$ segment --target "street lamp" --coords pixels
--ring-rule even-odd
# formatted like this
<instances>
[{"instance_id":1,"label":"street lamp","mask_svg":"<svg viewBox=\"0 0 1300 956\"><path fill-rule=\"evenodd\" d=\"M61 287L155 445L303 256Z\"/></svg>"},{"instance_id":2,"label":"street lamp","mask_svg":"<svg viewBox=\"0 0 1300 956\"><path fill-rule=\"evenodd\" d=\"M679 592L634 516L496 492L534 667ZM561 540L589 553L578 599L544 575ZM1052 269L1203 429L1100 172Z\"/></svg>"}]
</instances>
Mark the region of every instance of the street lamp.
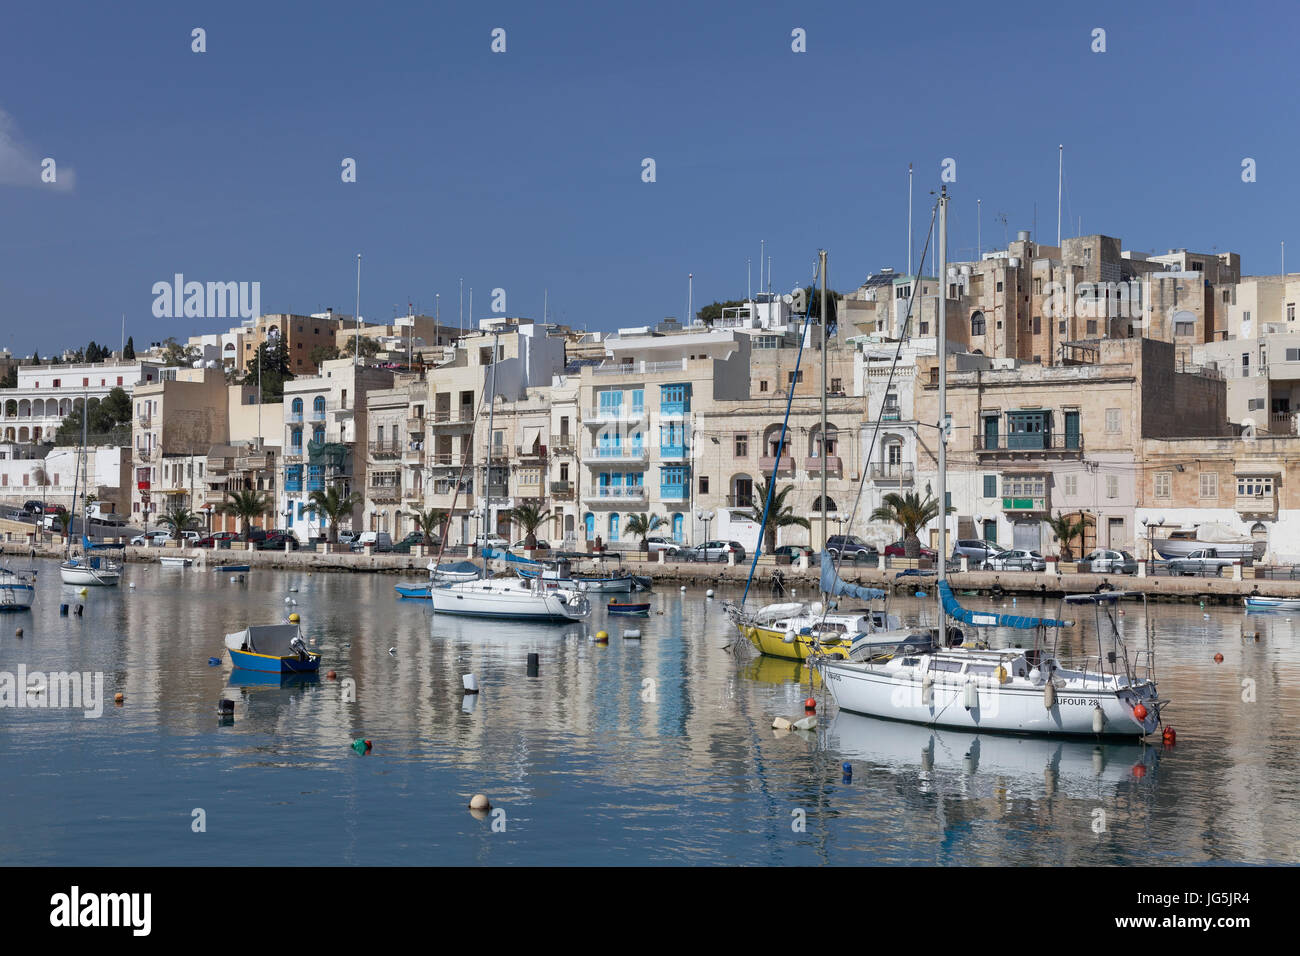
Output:
<instances>
[{"instance_id":1,"label":"street lamp","mask_svg":"<svg viewBox=\"0 0 1300 956\"><path fill-rule=\"evenodd\" d=\"M705 542L706 546L709 539L708 530L709 523L714 516L714 512L710 510L701 509L696 511L696 517L705 524ZM707 550L705 554L707 559Z\"/></svg>"}]
</instances>

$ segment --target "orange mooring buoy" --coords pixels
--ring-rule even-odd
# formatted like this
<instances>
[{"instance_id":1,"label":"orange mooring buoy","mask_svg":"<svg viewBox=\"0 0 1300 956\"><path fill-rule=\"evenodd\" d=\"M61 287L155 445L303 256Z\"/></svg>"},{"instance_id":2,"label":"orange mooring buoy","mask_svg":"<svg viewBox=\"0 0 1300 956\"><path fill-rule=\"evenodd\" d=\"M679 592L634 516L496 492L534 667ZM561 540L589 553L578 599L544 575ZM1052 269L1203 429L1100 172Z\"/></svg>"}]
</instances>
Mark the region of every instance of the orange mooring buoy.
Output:
<instances>
[{"instance_id":1,"label":"orange mooring buoy","mask_svg":"<svg viewBox=\"0 0 1300 956\"><path fill-rule=\"evenodd\" d=\"M1222 653L1216 653L1213 658L1216 663L1222 663L1224 659Z\"/></svg>"},{"instance_id":2,"label":"orange mooring buoy","mask_svg":"<svg viewBox=\"0 0 1300 956\"><path fill-rule=\"evenodd\" d=\"M1143 703L1138 703L1133 709L1132 711L1134 718L1140 722L1144 721L1148 713L1148 712Z\"/></svg>"},{"instance_id":3,"label":"orange mooring buoy","mask_svg":"<svg viewBox=\"0 0 1300 956\"><path fill-rule=\"evenodd\" d=\"M815 698L811 696L805 700L804 705L805 711L810 713L816 711L816 703Z\"/></svg>"},{"instance_id":4,"label":"orange mooring buoy","mask_svg":"<svg viewBox=\"0 0 1300 956\"><path fill-rule=\"evenodd\" d=\"M1141 778L1145 776L1146 772L1146 766L1142 763L1135 764L1132 769L1132 775L1137 778Z\"/></svg>"},{"instance_id":5,"label":"orange mooring buoy","mask_svg":"<svg viewBox=\"0 0 1300 956\"><path fill-rule=\"evenodd\" d=\"M1176 734L1175 729L1171 726L1166 726L1162 735L1164 744L1171 747L1176 744Z\"/></svg>"}]
</instances>

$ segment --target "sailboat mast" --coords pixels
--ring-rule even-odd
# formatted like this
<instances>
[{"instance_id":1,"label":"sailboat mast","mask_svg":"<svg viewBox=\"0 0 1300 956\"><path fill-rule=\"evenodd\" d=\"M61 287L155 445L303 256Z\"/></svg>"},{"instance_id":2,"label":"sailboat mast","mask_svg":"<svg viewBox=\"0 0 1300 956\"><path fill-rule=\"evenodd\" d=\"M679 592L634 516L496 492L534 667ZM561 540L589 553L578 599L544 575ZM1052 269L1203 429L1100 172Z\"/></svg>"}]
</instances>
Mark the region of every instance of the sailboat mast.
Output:
<instances>
[{"instance_id":1,"label":"sailboat mast","mask_svg":"<svg viewBox=\"0 0 1300 956\"><path fill-rule=\"evenodd\" d=\"M947 513L946 462L947 420L946 395L946 306L947 284L947 213L948 197L945 185L940 190L938 245L939 264L938 273L939 286L937 324L938 383L939 408L938 467L938 502L939 528L937 556L937 578L941 583L946 577L946 521ZM936 588L936 598L939 602L939 625L943 636L943 614L942 597Z\"/></svg>"},{"instance_id":2,"label":"sailboat mast","mask_svg":"<svg viewBox=\"0 0 1300 956\"><path fill-rule=\"evenodd\" d=\"M495 378L498 359L499 330L494 332L491 369L491 385L489 401L489 413L488 432L486 444L485 469L483 492L483 544L485 549L490 531L488 519L491 512L490 501L490 480L492 449L494 433ZM484 577L489 577L486 554L484 557Z\"/></svg>"},{"instance_id":3,"label":"sailboat mast","mask_svg":"<svg viewBox=\"0 0 1300 956\"><path fill-rule=\"evenodd\" d=\"M828 540L826 437L827 431L827 335L828 329L826 299L827 267L827 250L820 250L819 255L820 281L820 318L822 354L821 359L821 431L820 436L821 476L820 480L822 548L826 548Z\"/></svg>"}]
</instances>

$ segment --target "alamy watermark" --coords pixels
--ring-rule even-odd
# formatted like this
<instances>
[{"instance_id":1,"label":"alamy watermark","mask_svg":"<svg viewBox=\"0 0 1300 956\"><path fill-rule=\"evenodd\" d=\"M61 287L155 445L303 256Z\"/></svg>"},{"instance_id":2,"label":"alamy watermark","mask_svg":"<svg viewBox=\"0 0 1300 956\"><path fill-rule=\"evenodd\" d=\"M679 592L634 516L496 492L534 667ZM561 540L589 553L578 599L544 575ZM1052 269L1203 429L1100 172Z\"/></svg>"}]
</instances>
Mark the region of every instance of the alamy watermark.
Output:
<instances>
[{"instance_id":1,"label":"alamy watermark","mask_svg":"<svg viewBox=\"0 0 1300 956\"><path fill-rule=\"evenodd\" d=\"M185 281L183 274L177 273L171 282L160 281L153 284L151 293L155 296L152 315L159 318L255 318L261 315L260 294L260 282L209 282Z\"/></svg>"},{"instance_id":2,"label":"alamy watermark","mask_svg":"<svg viewBox=\"0 0 1300 956\"><path fill-rule=\"evenodd\" d=\"M25 665L20 664L16 673L0 670L0 707L44 709L81 709L87 719L99 718L103 712L103 672L54 672L28 671Z\"/></svg>"}]
</instances>

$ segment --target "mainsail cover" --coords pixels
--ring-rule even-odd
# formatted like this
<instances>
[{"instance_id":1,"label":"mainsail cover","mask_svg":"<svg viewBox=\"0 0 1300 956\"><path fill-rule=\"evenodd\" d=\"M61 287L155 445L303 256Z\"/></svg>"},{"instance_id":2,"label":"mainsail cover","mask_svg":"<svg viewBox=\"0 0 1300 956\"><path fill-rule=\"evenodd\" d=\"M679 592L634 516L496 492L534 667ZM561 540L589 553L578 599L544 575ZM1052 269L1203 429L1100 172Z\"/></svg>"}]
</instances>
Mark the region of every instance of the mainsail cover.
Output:
<instances>
[{"instance_id":1,"label":"mainsail cover","mask_svg":"<svg viewBox=\"0 0 1300 956\"><path fill-rule=\"evenodd\" d=\"M542 563L515 555L505 550L485 547L482 552L484 556L489 559L499 559L510 563L526 565L532 568L540 568Z\"/></svg>"},{"instance_id":2,"label":"mainsail cover","mask_svg":"<svg viewBox=\"0 0 1300 956\"><path fill-rule=\"evenodd\" d=\"M866 587L842 581L836 573L833 559L827 551L823 550L821 557L820 590L824 593L832 595L843 595L866 600L879 599L885 597L885 591L880 589Z\"/></svg>"},{"instance_id":3,"label":"mainsail cover","mask_svg":"<svg viewBox=\"0 0 1300 956\"><path fill-rule=\"evenodd\" d=\"M997 626L1018 629L1036 629L1040 627L1058 627L1071 626L1071 622L1060 621L1053 619L1003 614L965 609L956 600L950 584L945 581L939 582L938 587L945 613L950 617L970 626Z\"/></svg>"}]
</instances>

